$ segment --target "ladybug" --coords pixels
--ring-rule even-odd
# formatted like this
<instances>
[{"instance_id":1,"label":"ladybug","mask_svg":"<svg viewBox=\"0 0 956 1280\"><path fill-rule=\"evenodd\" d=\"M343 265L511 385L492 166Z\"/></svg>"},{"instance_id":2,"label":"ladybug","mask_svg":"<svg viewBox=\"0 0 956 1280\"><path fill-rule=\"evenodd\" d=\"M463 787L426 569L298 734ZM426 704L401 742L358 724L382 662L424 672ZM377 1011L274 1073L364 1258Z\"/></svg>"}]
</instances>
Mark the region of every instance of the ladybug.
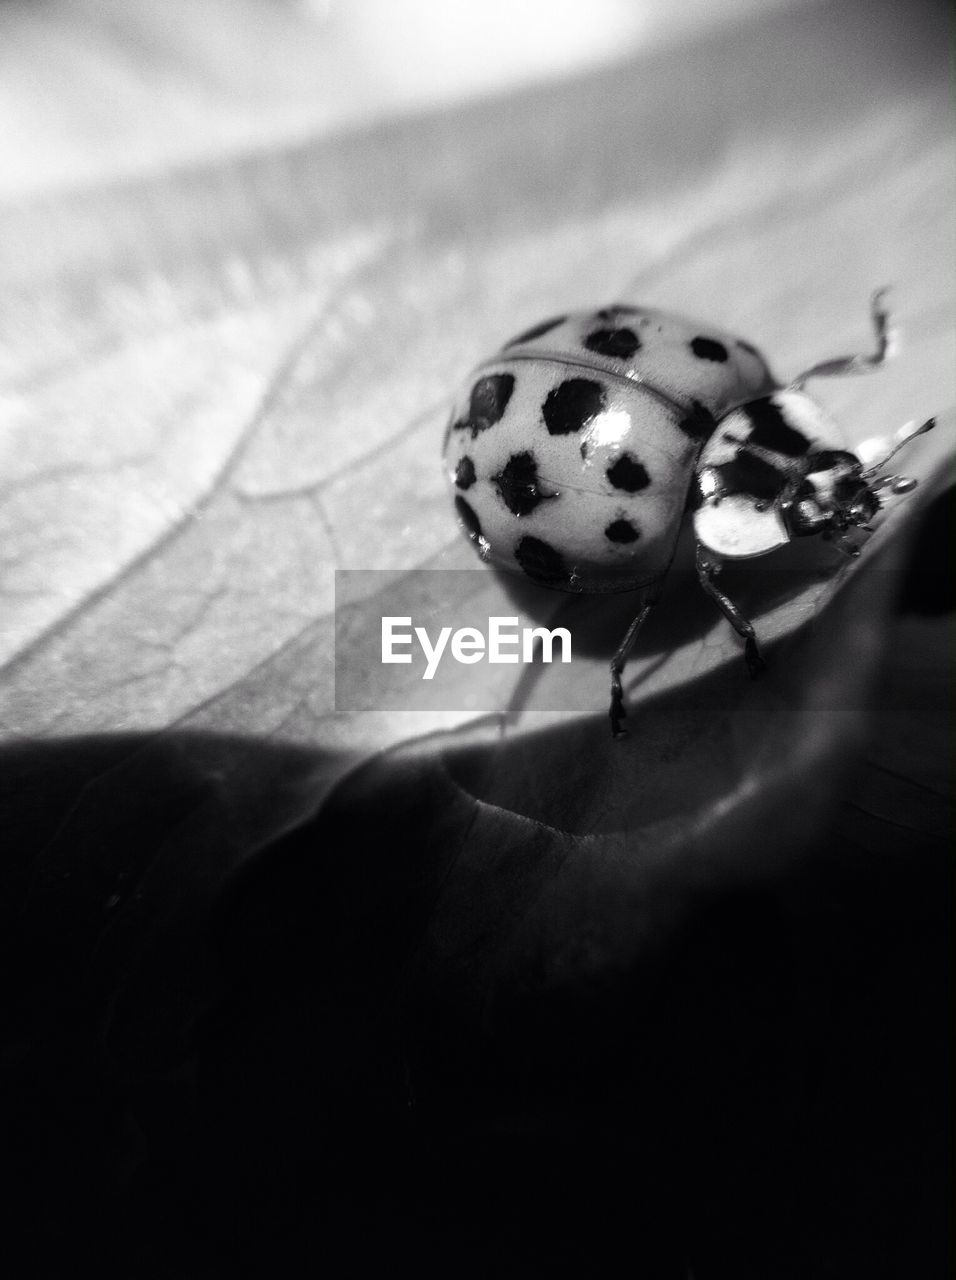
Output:
<instances>
[{"instance_id":1,"label":"ladybug","mask_svg":"<svg viewBox=\"0 0 956 1280\"><path fill-rule=\"evenodd\" d=\"M881 366L889 354L890 324L880 289L870 303L877 351L817 363L783 388L756 347L732 334L660 310L626 304L551 318L518 335L473 372L456 400L444 439L444 462L460 523L485 562L566 592L640 592L640 607L611 663L611 725L615 737L625 734L621 671L671 565L684 516L691 512L697 544L696 569L702 586L745 642L745 659L752 676L764 667L752 625L715 582L724 561L763 555L798 537L820 534L851 555L858 552L845 536L853 526L866 527L880 506L880 489L906 492L916 482L876 474L899 447L934 424L908 424L893 435L847 449L835 423L802 389L808 378L865 372Z\"/></svg>"}]
</instances>

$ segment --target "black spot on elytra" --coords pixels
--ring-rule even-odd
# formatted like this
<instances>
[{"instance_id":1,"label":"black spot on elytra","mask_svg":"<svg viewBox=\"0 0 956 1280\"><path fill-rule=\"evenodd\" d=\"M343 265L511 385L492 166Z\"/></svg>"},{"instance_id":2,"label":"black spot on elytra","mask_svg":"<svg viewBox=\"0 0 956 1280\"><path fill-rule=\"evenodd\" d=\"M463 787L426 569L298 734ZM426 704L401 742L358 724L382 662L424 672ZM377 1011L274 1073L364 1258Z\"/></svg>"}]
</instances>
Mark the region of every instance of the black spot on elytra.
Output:
<instances>
[{"instance_id":1,"label":"black spot on elytra","mask_svg":"<svg viewBox=\"0 0 956 1280\"><path fill-rule=\"evenodd\" d=\"M541 322L518 335L505 344L506 348L531 342L543 336L566 321L566 316L557 316Z\"/></svg>"},{"instance_id":2,"label":"black spot on elytra","mask_svg":"<svg viewBox=\"0 0 956 1280\"><path fill-rule=\"evenodd\" d=\"M592 352L617 359L629 359L641 348L641 342L638 336L632 329L625 327L616 327L596 330L588 334L584 341L585 348Z\"/></svg>"},{"instance_id":3,"label":"black spot on elytra","mask_svg":"<svg viewBox=\"0 0 956 1280\"><path fill-rule=\"evenodd\" d=\"M548 432L552 435L569 434L583 429L605 407L606 399L604 388L596 381L580 378L573 378L564 381L547 395L542 408L542 413Z\"/></svg>"},{"instance_id":4,"label":"black spot on elytra","mask_svg":"<svg viewBox=\"0 0 956 1280\"><path fill-rule=\"evenodd\" d=\"M471 430L473 440L480 432L488 429L500 421L507 407L514 389L515 379L509 372L484 376L475 383L471 392L467 418L455 422L454 430Z\"/></svg>"},{"instance_id":5,"label":"black spot on elytra","mask_svg":"<svg viewBox=\"0 0 956 1280\"><path fill-rule=\"evenodd\" d=\"M740 494L759 500L770 501L778 497L788 482L788 475L756 455L748 452L746 448L741 448L731 462L718 465L712 469L719 475L719 490L725 494Z\"/></svg>"},{"instance_id":6,"label":"black spot on elytra","mask_svg":"<svg viewBox=\"0 0 956 1280\"><path fill-rule=\"evenodd\" d=\"M625 452L612 464L606 470L607 479L615 488L631 493L637 492L649 486L650 478L644 466L630 452Z\"/></svg>"},{"instance_id":7,"label":"black spot on elytra","mask_svg":"<svg viewBox=\"0 0 956 1280\"><path fill-rule=\"evenodd\" d=\"M717 426L715 416L698 400L694 399L690 402L692 412L680 420L678 424L679 429L695 441L702 441L708 439Z\"/></svg>"},{"instance_id":8,"label":"black spot on elytra","mask_svg":"<svg viewBox=\"0 0 956 1280\"><path fill-rule=\"evenodd\" d=\"M810 447L810 441L800 432L788 424L779 406L771 398L762 398L750 402L743 407L752 427L748 442L756 446L777 452L789 457L798 457L804 455Z\"/></svg>"},{"instance_id":9,"label":"black spot on elytra","mask_svg":"<svg viewBox=\"0 0 956 1280\"><path fill-rule=\"evenodd\" d=\"M719 341L702 336L696 336L690 343L690 349L696 358L724 364L728 359L728 352L726 346Z\"/></svg>"},{"instance_id":10,"label":"black spot on elytra","mask_svg":"<svg viewBox=\"0 0 956 1280\"><path fill-rule=\"evenodd\" d=\"M455 506L459 519L469 537L477 543L482 536L482 531L480 521L470 504L462 496L455 496Z\"/></svg>"},{"instance_id":11,"label":"black spot on elytra","mask_svg":"<svg viewBox=\"0 0 956 1280\"><path fill-rule=\"evenodd\" d=\"M514 548L515 558L525 573L531 578L546 585L556 586L569 584L571 577L570 571L562 555L551 544L529 535L521 538Z\"/></svg>"},{"instance_id":12,"label":"black spot on elytra","mask_svg":"<svg viewBox=\"0 0 956 1280\"><path fill-rule=\"evenodd\" d=\"M639 532L629 520L621 518L614 521L605 528L605 535L608 540L621 544L635 542L639 536Z\"/></svg>"},{"instance_id":13,"label":"black spot on elytra","mask_svg":"<svg viewBox=\"0 0 956 1280\"><path fill-rule=\"evenodd\" d=\"M466 491L469 488L475 483L476 475L475 469L473 461L468 455L461 457L457 465L455 475L455 486Z\"/></svg>"},{"instance_id":14,"label":"black spot on elytra","mask_svg":"<svg viewBox=\"0 0 956 1280\"><path fill-rule=\"evenodd\" d=\"M492 477L505 504L513 514L520 516L528 515L542 500L558 497L556 493L542 493L538 478L536 461L532 452L522 452L511 456L502 471Z\"/></svg>"}]
</instances>

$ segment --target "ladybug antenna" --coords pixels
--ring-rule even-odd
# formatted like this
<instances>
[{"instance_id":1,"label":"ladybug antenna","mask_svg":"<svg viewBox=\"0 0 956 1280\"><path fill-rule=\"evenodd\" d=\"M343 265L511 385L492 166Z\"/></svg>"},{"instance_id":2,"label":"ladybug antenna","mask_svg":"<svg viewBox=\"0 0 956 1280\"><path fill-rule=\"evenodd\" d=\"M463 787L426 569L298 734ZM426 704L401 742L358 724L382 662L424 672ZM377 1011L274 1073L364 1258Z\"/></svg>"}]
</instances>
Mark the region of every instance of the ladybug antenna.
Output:
<instances>
[{"instance_id":1,"label":"ladybug antenna","mask_svg":"<svg viewBox=\"0 0 956 1280\"><path fill-rule=\"evenodd\" d=\"M936 424L935 418L930 418L918 425L913 421L907 422L890 437L874 437L860 443L854 450L864 467L863 474L864 478L869 478L878 472L907 444L913 439L933 429ZM883 478L871 487L878 488L892 482L901 482L902 478L898 476L889 476ZM908 488L915 487L915 483L910 483ZM895 492L906 491L894 488Z\"/></svg>"},{"instance_id":2,"label":"ladybug antenna","mask_svg":"<svg viewBox=\"0 0 956 1280\"><path fill-rule=\"evenodd\" d=\"M809 378L851 375L878 370L895 353L896 333L890 323L889 313L884 304L885 295L890 291L886 286L872 293L870 303L870 316L876 347L874 352L866 354L857 354L833 358L815 364L798 375L789 385L790 390L801 391Z\"/></svg>"}]
</instances>

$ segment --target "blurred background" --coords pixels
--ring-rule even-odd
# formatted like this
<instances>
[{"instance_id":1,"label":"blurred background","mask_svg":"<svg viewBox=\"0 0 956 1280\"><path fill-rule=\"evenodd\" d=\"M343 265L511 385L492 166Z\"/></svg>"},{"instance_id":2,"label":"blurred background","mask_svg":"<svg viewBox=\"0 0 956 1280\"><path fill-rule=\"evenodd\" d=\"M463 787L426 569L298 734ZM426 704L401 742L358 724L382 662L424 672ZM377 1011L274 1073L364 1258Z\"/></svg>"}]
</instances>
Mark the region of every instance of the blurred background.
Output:
<instances>
[{"instance_id":1,"label":"blurred background","mask_svg":"<svg viewBox=\"0 0 956 1280\"><path fill-rule=\"evenodd\" d=\"M4 0L0 14L0 196L12 198L105 179L149 172L170 164L224 156L429 107L444 106L573 74L725 25L744 22L761 12L810 4L807 0L458 0L162 0Z\"/></svg>"}]
</instances>

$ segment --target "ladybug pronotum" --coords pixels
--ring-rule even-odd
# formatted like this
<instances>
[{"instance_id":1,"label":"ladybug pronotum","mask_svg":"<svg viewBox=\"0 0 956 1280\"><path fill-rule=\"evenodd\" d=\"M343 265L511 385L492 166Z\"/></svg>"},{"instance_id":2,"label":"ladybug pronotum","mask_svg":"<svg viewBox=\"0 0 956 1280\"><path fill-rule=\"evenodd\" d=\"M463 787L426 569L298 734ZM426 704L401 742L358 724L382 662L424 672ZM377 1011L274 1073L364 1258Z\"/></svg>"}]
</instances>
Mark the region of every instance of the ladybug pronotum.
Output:
<instances>
[{"instance_id":1,"label":"ladybug pronotum","mask_svg":"<svg viewBox=\"0 0 956 1280\"><path fill-rule=\"evenodd\" d=\"M753 626L715 582L724 561L765 555L796 538L818 533L852 556L859 550L845 536L855 526L865 527L880 507L880 489L906 492L915 482L877 474L902 444L933 426L933 419L847 449L836 424L802 389L810 377L851 374L879 368L888 356L889 326L881 289L870 302L877 351L816 363L783 388L756 347L731 334L655 309L624 304L551 318L519 335L473 372L456 400L445 438L444 459L460 523L485 562L569 593L640 591L640 607L612 661L610 717L614 736L624 735L621 671L671 564L684 514L692 512L699 582L745 642L745 659L752 676L763 667Z\"/></svg>"}]
</instances>

